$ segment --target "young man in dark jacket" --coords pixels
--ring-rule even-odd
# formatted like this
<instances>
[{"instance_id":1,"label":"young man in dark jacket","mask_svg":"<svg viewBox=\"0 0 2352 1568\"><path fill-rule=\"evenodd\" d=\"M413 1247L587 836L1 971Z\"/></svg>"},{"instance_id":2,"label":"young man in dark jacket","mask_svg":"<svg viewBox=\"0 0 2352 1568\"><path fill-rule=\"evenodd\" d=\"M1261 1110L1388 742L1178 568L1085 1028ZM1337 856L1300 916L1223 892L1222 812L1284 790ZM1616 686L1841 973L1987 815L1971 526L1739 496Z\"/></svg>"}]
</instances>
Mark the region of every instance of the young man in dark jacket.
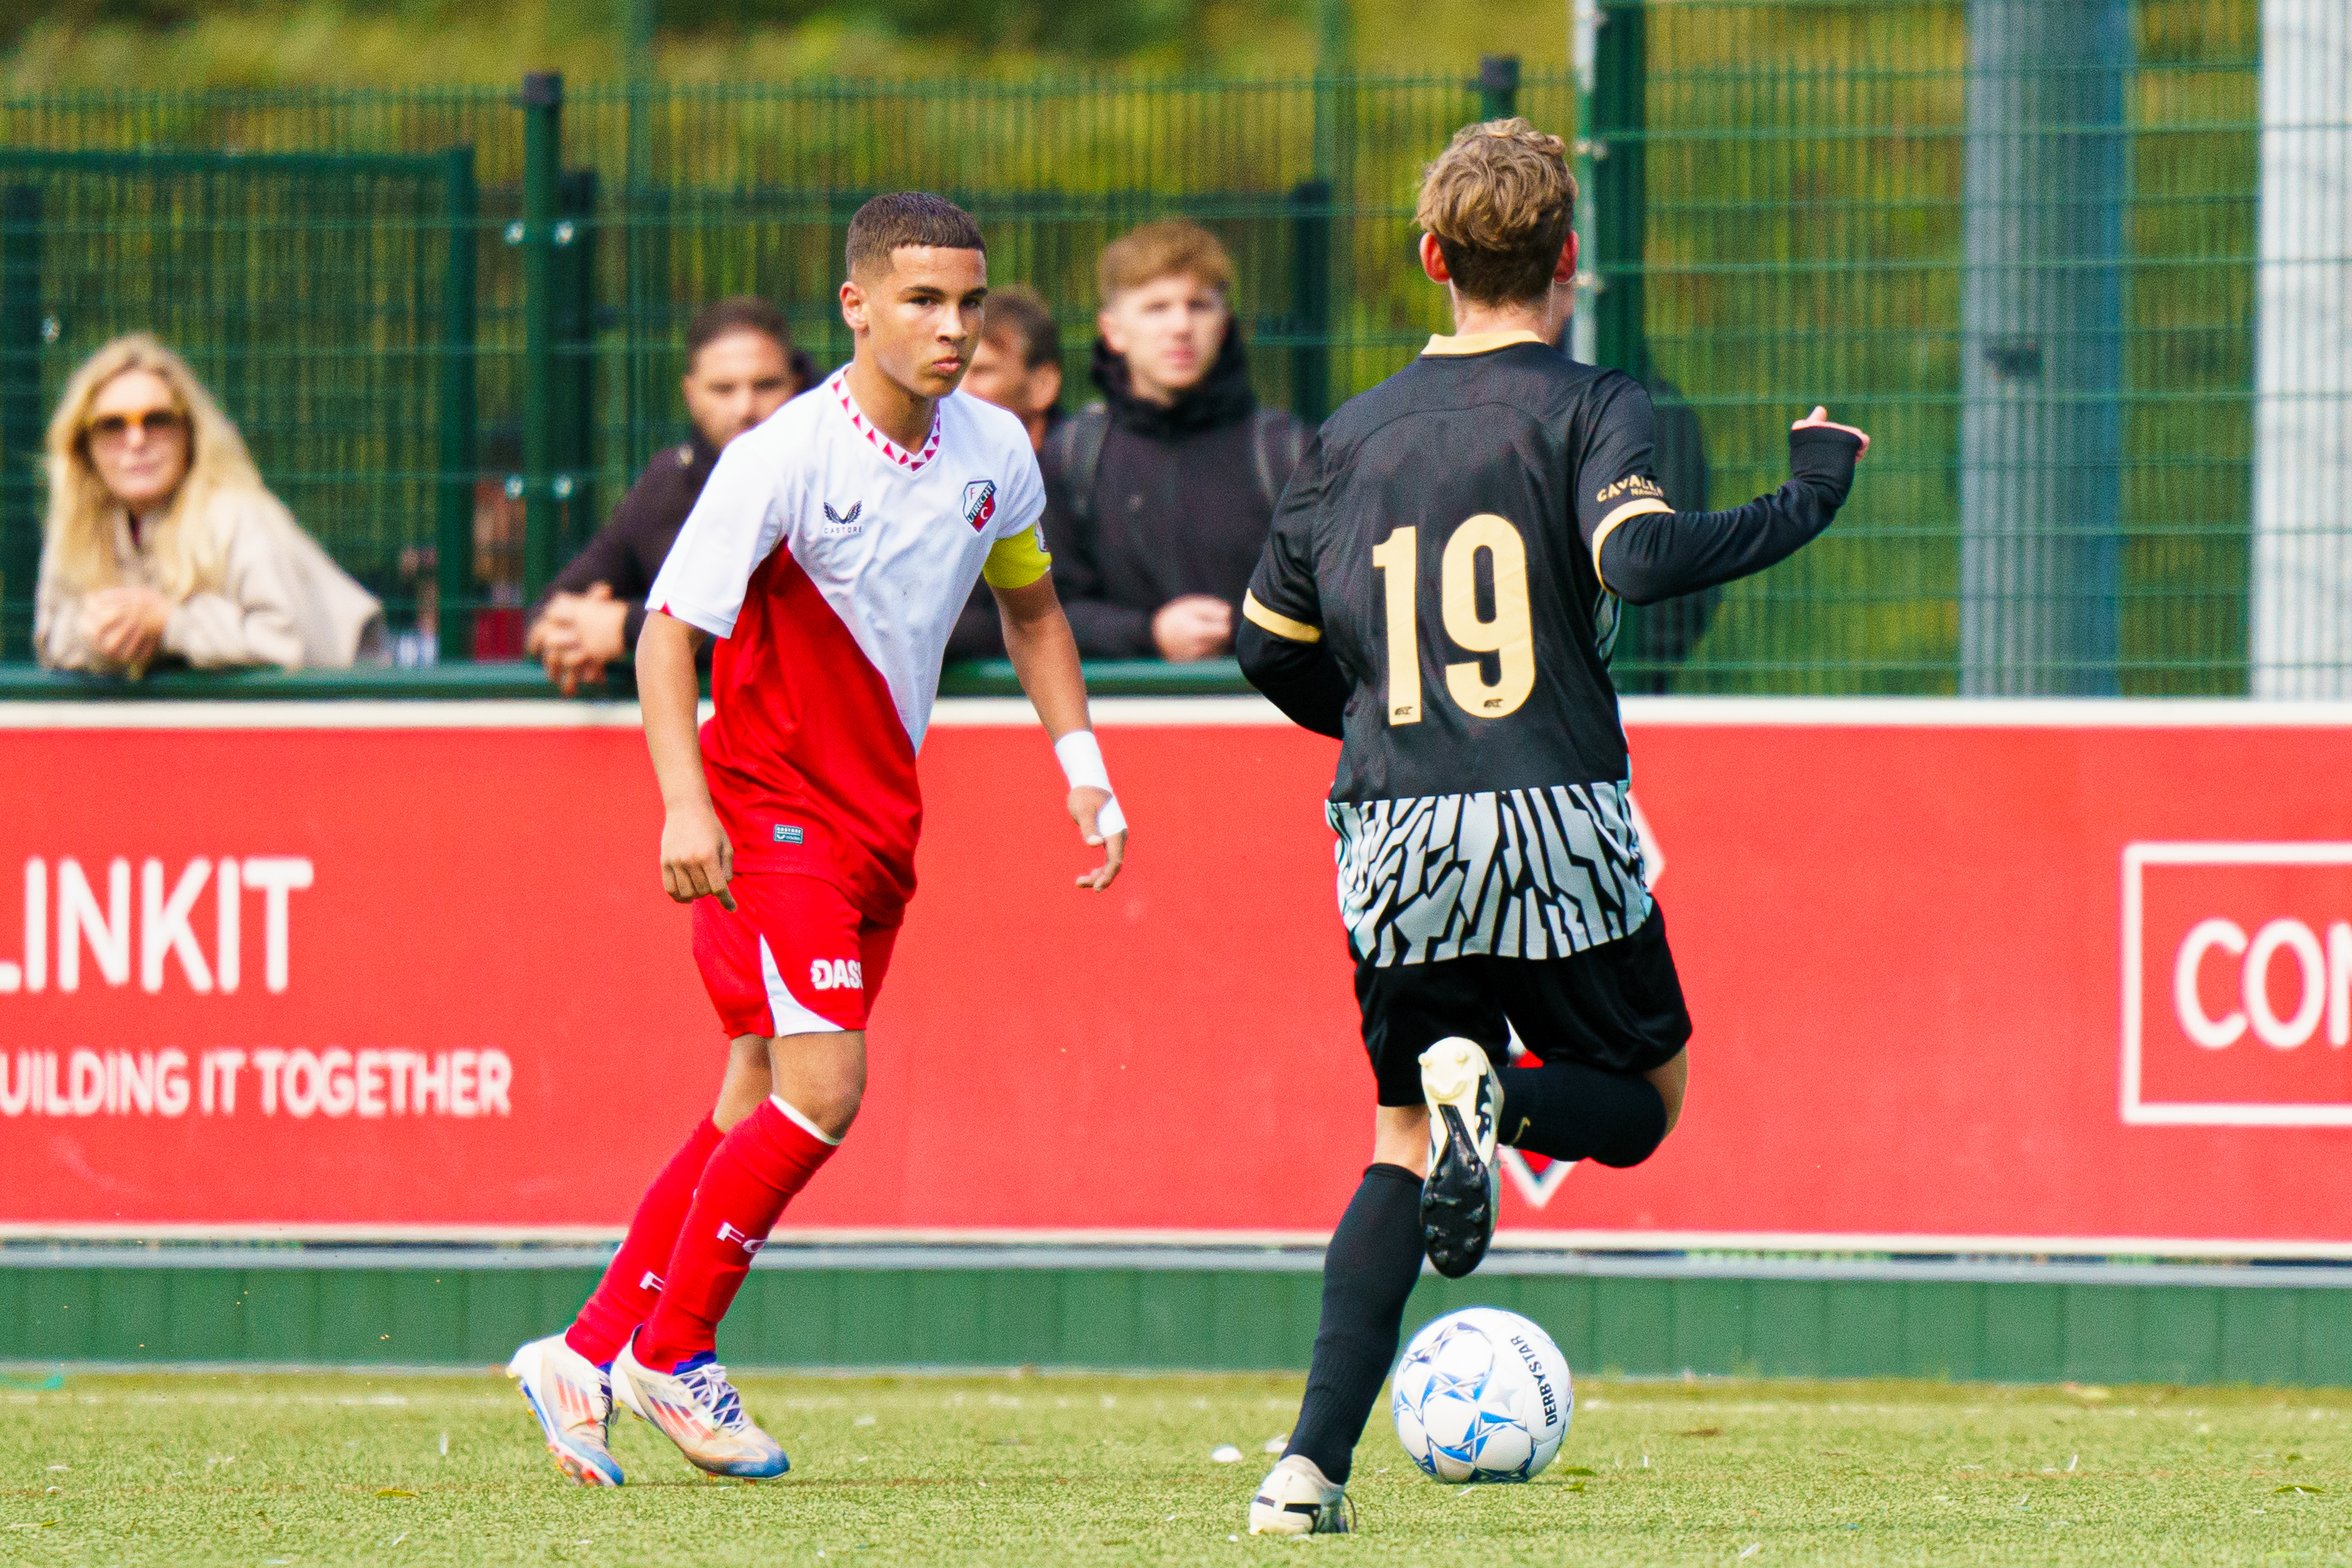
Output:
<instances>
[{"instance_id":1,"label":"young man in dark jacket","mask_svg":"<svg viewBox=\"0 0 2352 1568\"><path fill-rule=\"evenodd\" d=\"M1198 226L1180 220L1146 224L1107 247L1097 265L1100 308L1093 374L1104 398L1057 427L1041 455L1050 493L1045 527L1055 559L1056 586L1082 652L1089 658L1199 660L1229 653L1242 598L1281 495L1309 433L1286 412L1260 406L1249 384L1243 339L1229 305L1233 264L1219 240Z\"/></svg>"},{"instance_id":2,"label":"young man in dark jacket","mask_svg":"<svg viewBox=\"0 0 2352 1568\"><path fill-rule=\"evenodd\" d=\"M765 300L735 296L707 307L689 322L682 390L694 433L688 442L658 451L616 508L608 522L557 576L531 626L526 647L566 696L602 679L607 664L633 654L646 614L645 596L725 445L762 420L814 382L815 368L805 353L793 348L782 312Z\"/></svg>"}]
</instances>

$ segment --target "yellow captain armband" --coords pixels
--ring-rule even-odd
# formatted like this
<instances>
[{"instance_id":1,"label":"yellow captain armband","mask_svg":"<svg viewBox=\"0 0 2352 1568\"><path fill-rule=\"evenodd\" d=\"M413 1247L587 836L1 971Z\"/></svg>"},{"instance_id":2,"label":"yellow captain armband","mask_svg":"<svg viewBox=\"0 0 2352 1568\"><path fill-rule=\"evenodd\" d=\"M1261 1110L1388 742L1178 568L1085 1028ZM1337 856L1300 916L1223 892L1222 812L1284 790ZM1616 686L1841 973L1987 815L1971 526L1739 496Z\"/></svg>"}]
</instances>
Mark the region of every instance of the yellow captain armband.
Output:
<instances>
[{"instance_id":1,"label":"yellow captain armband","mask_svg":"<svg viewBox=\"0 0 2352 1568\"><path fill-rule=\"evenodd\" d=\"M1275 636L1296 642L1311 643L1319 641L1324 634L1320 628L1279 614L1256 600L1253 594L1245 592L1243 611L1244 618Z\"/></svg>"},{"instance_id":2,"label":"yellow captain armband","mask_svg":"<svg viewBox=\"0 0 2352 1568\"><path fill-rule=\"evenodd\" d=\"M982 577L993 588L1007 590L1024 588L1044 577L1051 570L1052 559L1045 545L1042 522L996 542L991 549L983 564Z\"/></svg>"}]
</instances>

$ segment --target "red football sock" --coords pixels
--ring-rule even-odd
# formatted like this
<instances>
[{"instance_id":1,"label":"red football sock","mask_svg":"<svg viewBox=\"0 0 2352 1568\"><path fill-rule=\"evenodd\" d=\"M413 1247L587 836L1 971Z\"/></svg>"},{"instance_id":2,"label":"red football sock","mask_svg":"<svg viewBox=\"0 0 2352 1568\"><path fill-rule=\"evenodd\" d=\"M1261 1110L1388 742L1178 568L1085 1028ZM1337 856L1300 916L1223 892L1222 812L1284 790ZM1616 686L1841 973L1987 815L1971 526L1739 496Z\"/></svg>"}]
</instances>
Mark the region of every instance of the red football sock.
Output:
<instances>
[{"instance_id":1,"label":"red football sock","mask_svg":"<svg viewBox=\"0 0 2352 1568\"><path fill-rule=\"evenodd\" d=\"M659 1271L667 1264L702 1173L724 1134L706 1117L656 1177L643 1197L624 1241L596 1288L564 1335L569 1347L599 1365L609 1363L635 1330L651 1316L664 1284Z\"/></svg>"},{"instance_id":2,"label":"red football sock","mask_svg":"<svg viewBox=\"0 0 2352 1568\"><path fill-rule=\"evenodd\" d=\"M716 1327L732 1303L752 1260L788 1203L832 1153L836 1146L819 1138L772 1097L730 1132L709 1160L663 1276L665 1283L654 1310L638 1334L634 1354L643 1365L666 1373L693 1357L714 1350Z\"/></svg>"}]
</instances>

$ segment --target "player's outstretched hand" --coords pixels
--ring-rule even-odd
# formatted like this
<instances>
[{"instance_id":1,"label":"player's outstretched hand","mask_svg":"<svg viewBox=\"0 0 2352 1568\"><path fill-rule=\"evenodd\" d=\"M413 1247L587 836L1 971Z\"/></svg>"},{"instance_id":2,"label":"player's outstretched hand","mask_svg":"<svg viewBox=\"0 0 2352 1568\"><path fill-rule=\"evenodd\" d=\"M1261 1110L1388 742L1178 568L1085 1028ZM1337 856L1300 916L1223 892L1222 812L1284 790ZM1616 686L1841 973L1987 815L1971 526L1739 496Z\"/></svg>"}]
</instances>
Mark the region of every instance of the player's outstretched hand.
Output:
<instances>
[{"instance_id":1,"label":"player's outstretched hand","mask_svg":"<svg viewBox=\"0 0 2352 1568\"><path fill-rule=\"evenodd\" d=\"M1857 427L1837 423L1829 419L1825 405L1816 405L1808 416L1792 424L1791 430L1813 427L1824 427L1839 430L1857 437L1862 443L1861 452L1857 454L1857 460L1870 449L1871 438L1867 433Z\"/></svg>"},{"instance_id":2,"label":"player's outstretched hand","mask_svg":"<svg viewBox=\"0 0 2352 1568\"><path fill-rule=\"evenodd\" d=\"M1123 828L1106 837L1099 830L1099 813L1112 798L1108 793L1090 786L1071 790L1066 805L1087 845L1105 847L1106 858L1103 865L1076 878L1076 886L1091 890L1107 889L1121 871L1129 833Z\"/></svg>"},{"instance_id":3,"label":"player's outstretched hand","mask_svg":"<svg viewBox=\"0 0 2352 1568\"><path fill-rule=\"evenodd\" d=\"M665 889L674 900L688 904L701 897L716 897L724 910L733 913L737 904L727 888L732 875L731 846L713 811L706 805L698 810L681 808L667 815L661 842L661 868Z\"/></svg>"}]
</instances>

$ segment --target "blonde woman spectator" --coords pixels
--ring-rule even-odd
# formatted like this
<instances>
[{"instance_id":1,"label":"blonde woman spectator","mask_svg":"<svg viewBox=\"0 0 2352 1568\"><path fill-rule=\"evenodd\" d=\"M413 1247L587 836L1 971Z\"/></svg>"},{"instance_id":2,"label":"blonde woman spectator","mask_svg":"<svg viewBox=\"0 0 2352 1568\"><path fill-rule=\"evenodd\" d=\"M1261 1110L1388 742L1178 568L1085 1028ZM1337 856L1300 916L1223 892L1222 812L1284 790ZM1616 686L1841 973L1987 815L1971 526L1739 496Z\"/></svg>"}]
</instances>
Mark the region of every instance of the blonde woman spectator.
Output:
<instances>
[{"instance_id":1,"label":"blonde woman spectator","mask_svg":"<svg viewBox=\"0 0 2352 1568\"><path fill-rule=\"evenodd\" d=\"M265 486L237 431L182 360L149 333L119 337L100 349L71 377L47 436L48 502L34 632L37 657L48 668L140 676L161 658L205 668L262 665L341 668L382 658L385 643L381 604L337 567Z\"/></svg>"}]
</instances>

